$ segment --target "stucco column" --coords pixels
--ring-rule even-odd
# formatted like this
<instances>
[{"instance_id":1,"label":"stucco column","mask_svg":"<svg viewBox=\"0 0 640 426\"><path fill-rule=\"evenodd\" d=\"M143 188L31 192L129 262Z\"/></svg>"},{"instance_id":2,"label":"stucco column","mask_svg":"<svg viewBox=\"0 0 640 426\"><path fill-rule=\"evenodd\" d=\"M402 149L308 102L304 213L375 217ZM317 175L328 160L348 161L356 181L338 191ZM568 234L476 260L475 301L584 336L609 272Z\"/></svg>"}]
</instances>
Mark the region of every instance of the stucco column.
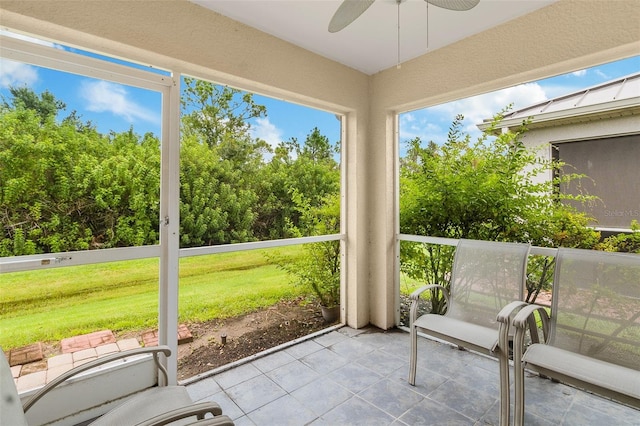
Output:
<instances>
[{"instance_id":1,"label":"stucco column","mask_svg":"<svg viewBox=\"0 0 640 426\"><path fill-rule=\"evenodd\" d=\"M366 203L365 231L368 238L367 250L365 255L368 263L368 295L370 307L370 323L382 329L388 329L395 325L397 302L395 263L396 253L396 161L395 113L376 107L376 101L373 97L369 125L369 136L367 141L365 181L367 198Z\"/></svg>"},{"instance_id":2,"label":"stucco column","mask_svg":"<svg viewBox=\"0 0 640 426\"><path fill-rule=\"evenodd\" d=\"M364 183L367 178L367 155L368 135L367 104L363 103L357 111L350 112L345 115L344 148L344 159L346 163L343 180L344 209L343 218L343 231L347 236L344 246L345 260L343 264L344 273L343 278L343 292L342 307L345 314L342 319L348 325L355 328L360 328L369 324L370 313L369 292L369 269L368 248L369 240L367 222L367 201L369 196L367 187Z\"/></svg>"}]
</instances>

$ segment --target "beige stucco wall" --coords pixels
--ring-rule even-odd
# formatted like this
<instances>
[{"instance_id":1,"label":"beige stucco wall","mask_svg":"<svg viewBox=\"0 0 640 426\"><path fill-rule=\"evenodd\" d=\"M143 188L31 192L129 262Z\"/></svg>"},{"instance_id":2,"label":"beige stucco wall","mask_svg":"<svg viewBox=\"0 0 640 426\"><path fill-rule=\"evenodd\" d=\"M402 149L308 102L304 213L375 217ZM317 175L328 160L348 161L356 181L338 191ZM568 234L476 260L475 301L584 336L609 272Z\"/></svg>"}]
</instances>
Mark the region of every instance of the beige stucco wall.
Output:
<instances>
[{"instance_id":1,"label":"beige stucco wall","mask_svg":"<svg viewBox=\"0 0 640 426\"><path fill-rule=\"evenodd\" d=\"M394 325L396 313L395 286L396 205L395 112L435 104L640 53L640 2L633 0L610 1L594 0L562 1L483 33L403 64L400 70L393 68L370 77L182 0L170 1L3 1L0 19L3 26L104 53L143 62L311 106L346 114L347 204L347 323L358 328L370 323L385 329Z\"/></svg>"}]
</instances>

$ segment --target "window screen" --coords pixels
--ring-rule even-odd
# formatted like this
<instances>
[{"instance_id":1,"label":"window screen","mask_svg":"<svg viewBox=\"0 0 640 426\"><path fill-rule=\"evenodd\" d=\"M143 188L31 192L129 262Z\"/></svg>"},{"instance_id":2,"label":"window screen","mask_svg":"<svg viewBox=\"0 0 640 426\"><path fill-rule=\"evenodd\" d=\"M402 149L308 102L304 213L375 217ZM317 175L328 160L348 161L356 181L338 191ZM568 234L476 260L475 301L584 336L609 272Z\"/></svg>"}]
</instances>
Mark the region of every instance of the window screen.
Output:
<instances>
[{"instance_id":1,"label":"window screen","mask_svg":"<svg viewBox=\"0 0 640 426\"><path fill-rule=\"evenodd\" d=\"M573 182L560 188L562 192L572 194L587 193L598 196L602 201L585 206L580 203L568 201L576 208L589 214L596 219L594 225L600 228L629 228L633 219L640 221L640 134L628 136L591 140L561 143L555 145L557 157L562 161L568 164L562 172L569 173L581 173L587 175L589 179L582 179L580 183Z\"/></svg>"}]
</instances>

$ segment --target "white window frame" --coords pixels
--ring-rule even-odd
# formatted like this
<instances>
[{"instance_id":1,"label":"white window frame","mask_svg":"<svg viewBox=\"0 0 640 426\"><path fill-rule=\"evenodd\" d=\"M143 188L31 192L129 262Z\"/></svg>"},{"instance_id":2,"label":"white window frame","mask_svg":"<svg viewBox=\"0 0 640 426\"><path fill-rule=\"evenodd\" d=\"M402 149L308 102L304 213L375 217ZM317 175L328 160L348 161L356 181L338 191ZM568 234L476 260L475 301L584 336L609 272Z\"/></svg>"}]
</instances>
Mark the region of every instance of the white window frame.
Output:
<instances>
[{"instance_id":1,"label":"white window frame","mask_svg":"<svg viewBox=\"0 0 640 426\"><path fill-rule=\"evenodd\" d=\"M179 190L180 118L181 74L174 72L164 75L110 62L15 38L0 34L0 57L37 66L94 78L158 92L162 94L161 119L160 237L160 244L143 246L5 257L0 259L0 274L12 272L150 258L160 258L159 281L159 307L158 326L159 344L167 345L177 354L177 333L168 331L178 328L178 308L179 258L186 257L330 241L341 240L341 323L346 321L346 227L346 181L345 116L340 114L341 130L341 233L318 236L179 249ZM163 361L168 371L169 385L177 382L177 356Z\"/></svg>"}]
</instances>

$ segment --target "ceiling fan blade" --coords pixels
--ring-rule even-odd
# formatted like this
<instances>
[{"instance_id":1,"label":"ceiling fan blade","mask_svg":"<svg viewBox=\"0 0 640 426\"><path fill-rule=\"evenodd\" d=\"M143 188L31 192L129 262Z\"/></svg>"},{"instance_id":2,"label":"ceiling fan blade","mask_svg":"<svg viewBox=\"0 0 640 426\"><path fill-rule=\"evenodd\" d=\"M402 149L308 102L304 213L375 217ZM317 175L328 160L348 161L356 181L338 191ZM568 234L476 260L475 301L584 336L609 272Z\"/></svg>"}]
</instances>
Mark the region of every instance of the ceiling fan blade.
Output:
<instances>
[{"instance_id":1,"label":"ceiling fan blade","mask_svg":"<svg viewBox=\"0 0 640 426\"><path fill-rule=\"evenodd\" d=\"M442 8L455 11L463 11L470 10L478 4L480 0L426 0L424 1L430 4Z\"/></svg>"},{"instance_id":2,"label":"ceiling fan blade","mask_svg":"<svg viewBox=\"0 0 640 426\"><path fill-rule=\"evenodd\" d=\"M344 0L336 11L331 20L328 27L328 31L331 33L337 32L343 29L350 24L369 8L373 4L374 0Z\"/></svg>"}]
</instances>

